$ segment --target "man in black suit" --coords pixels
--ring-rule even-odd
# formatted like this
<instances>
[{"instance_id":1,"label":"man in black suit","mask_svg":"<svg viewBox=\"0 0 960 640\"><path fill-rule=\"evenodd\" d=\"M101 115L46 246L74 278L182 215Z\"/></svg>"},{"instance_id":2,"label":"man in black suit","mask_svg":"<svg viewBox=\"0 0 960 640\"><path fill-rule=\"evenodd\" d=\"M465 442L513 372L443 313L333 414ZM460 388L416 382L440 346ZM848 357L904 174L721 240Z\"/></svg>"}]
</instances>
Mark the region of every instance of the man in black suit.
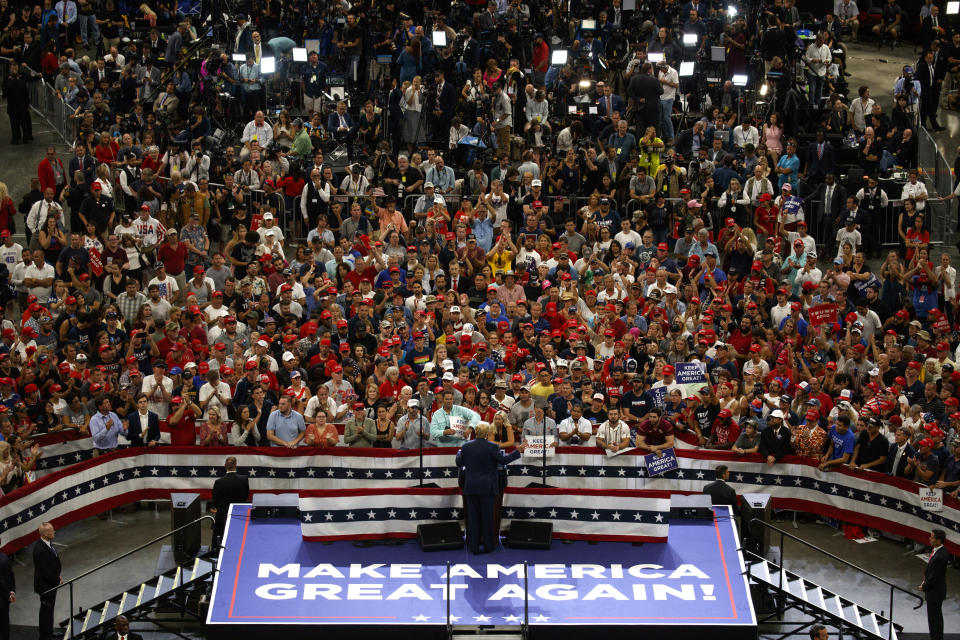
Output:
<instances>
[{"instance_id":1,"label":"man in black suit","mask_svg":"<svg viewBox=\"0 0 960 640\"><path fill-rule=\"evenodd\" d=\"M215 513L215 527L213 537L213 545L216 546L220 543L225 527L230 505L234 503L243 503L249 501L249 481L247 476L237 473L237 459L231 456L225 459L225 475L217 480L214 484L212 495L213 509Z\"/></svg>"},{"instance_id":2,"label":"man in black suit","mask_svg":"<svg viewBox=\"0 0 960 640\"><path fill-rule=\"evenodd\" d=\"M730 476L729 469L726 465L718 465L715 469L716 480L703 488L703 492L711 497L711 501L713 505L728 505L734 507L737 505L737 498L735 490L726 483Z\"/></svg>"},{"instance_id":3,"label":"man in black suit","mask_svg":"<svg viewBox=\"0 0 960 640\"><path fill-rule=\"evenodd\" d=\"M10 557L4 553L0 553L0 640L10 640L10 629L9 612L10 604L16 601L15 589L16 591L15 577L12 568L12 563Z\"/></svg>"},{"instance_id":4,"label":"man in black suit","mask_svg":"<svg viewBox=\"0 0 960 640\"><path fill-rule=\"evenodd\" d=\"M937 111L939 107L940 91L943 82L937 78L937 73L934 67L933 52L928 50L924 54L923 59L917 66L915 76L921 85L920 98L920 124L924 127L929 119L930 128L935 131L940 131L944 129L937 121Z\"/></svg>"},{"instance_id":5,"label":"man in black suit","mask_svg":"<svg viewBox=\"0 0 960 640\"><path fill-rule=\"evenodd\" d=\"M40 599L40 605L38 619L39 640L48 640L54 637L53 622L56 597L56 592L46 593L51 589L55 588L62 582L61 569L61 561L57 552L53 546L53 540L55 536L55 530L52 523L46 522L39 526L40 539L33 545L32 551L34 566L34 592L38 594Z\"/></svg>"},{"instance_id":6,"label":"man in black suit","mask_svg":"<svg viewBox=\"0 0 960 640\"><path fill-rule=\"evenodd\" d=\"M846 207L847 193L845 187L837 182L835 175L831 170L823 176L823 180L812 194L804 200L813 204L806 209L813 212L813 218L810 226L815 229L826 228L824 240L828 248L828 254L833 255L836 242L836 232L845 222L848 212ZM816 143L811 143L808 147L808 164L810 153L809 149L814 148L813 154L817 154ZM828 143L824 143L826 147L833 148Z\"/></svg>"},{"instance_id":7,"label":"man in black suit","mask_svg":"<svg viewBox=\"0 0 960 640\"><path fill-rule=\"evenodd\" d=\"M136 399L136 410L126 414L123 418L125 425L126 434L131 446L155 446L160 443L161 435L158 415L148 409L148 400L146 394L140 393Z\"/></svg>"},{"instance_id":8,"label":"man in black suit","mask_svg":"<svg viewBox=\"0 0 960 640\"><path fill-rule=\"evenodd\" d=\"M471 552L475 554L480 553L481 536L487 553L495 551L499 543L498 534L494 529L494 501L499 492L498 467L518 459L524 449L524 444L519 445L515 451L508 455L504 454L498 445L490 441L493 431L488 423L479 423L475 429L476 439L465 443L457 453L455 465L463 470L464 479L463 490L466 506L467 534L467 544Z\"/></svg>"},{"instance_id":9,"label":"man in black suit","mask_svg":"<svg viewBox=\"0 0 960 640\"><path fill-rule=\"evenodd\" d=\"M887 471L889 475L901 478L906 478L910 476L906 470L909 460L917 455L916 451L910 443L911 432L908 428L900 427L895 433L895 442L890 445L887 457Z\"/></svg>"},{"instance_id":10,"label":"man in black suit","mask_svg":"<svg viewBox=\"0 0 960 640\"><path fill-rule=\"evenodd\" d=\"M135 632L131 632L129 629L129 622L125 615L119 615L115 620L113 632L106 635L104 640L143 640L141 635Z\"/></svg>"},{"instance_id":11,"label":"man in black suit","mask_svg":"<svg viewBox=\"0 0 960 640\"><path fill-rule=\"evenodd\" d=\"M805 173L808 183L815 184L822 182L826 174L835 172L835 162L834 149L831 143L825 140L825 131L820 127L816 132L816 140L807 145L807 150L806 169Z\"/></svg>"},{"instance_id":12,"label":"man in black suit","mask_svg":"<svg viewBox=\"0 0 960 640\"><path fill-rule=\"evenodd\" d=\"M640 72L631 76L627 90L627 94L630 101L630 107L635 114L634 121L637 131L644 131L647 126L654 126L660 136L660 96L663 91L661 83L653 74L653 64L646 62L641 65Z\"/></svg>"},{"instance_id":13,"label":"man in black suit","mask_svg":"<svg viewBox=\"0 0 960 640\"><path fill-rule=\"evenodd\" d=\"M943 640L944 624L942 609L943 602L946 596L946 573L949 556L948 552L944 545L946 535L943 529L935 529L930 532L929 541L932 550L925 568L923 580L919 588L924 593L926 600L928 624L930 640Z\"/></svg>"},{"instance_id":14,"label":"man in black suit","mask_svg":"<svg viewBox=\"0 0 960 640\"><path fill-rule=\"evenodd\" d=\"M441 140L446 140L449 136L450 124L455 114L458 98L454 85L445 81L445 75L442 70L438 70L435 74L437 90L437 94L433 112L436 135L436 139Z\"/></svg>"}]
</instances>

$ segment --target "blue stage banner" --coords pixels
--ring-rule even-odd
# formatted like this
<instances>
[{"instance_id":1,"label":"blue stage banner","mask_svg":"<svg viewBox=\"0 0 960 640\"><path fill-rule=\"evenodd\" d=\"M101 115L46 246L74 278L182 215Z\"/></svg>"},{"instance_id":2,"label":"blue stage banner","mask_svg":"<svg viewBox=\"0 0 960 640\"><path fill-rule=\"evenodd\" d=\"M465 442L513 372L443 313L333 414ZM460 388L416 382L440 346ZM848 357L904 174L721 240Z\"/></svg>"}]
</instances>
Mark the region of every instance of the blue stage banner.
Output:
<instances>
[{"instance_id":1,"label":"blue stage banner","mask_svg":"<svg viewBox=\"0 0 960 640\"><path fill-rule=\"evenodd\" d=\"M674 449L670 448L662 451L660 456L654 453L642 456L644 460L647 470L647 475L651 477L659 476L679 468L679 463Z\"/></svg>"},{"instance_id":2,"label":"blue stage banner","mask_svg":"<svg viewBox=\"0 0 960 640\"><path fill-rule=\"evenodd\" d=\"M302 540L300 523L292 519L251 520L249 505L232 505L207 616L208 625L371 625L444 625L449 597L450 623L519 626L524 620L524 607L527 600L531 625L698 625L755 627L756 621L740 556L736 525L728 507L716 507L714 520L674 522L667 541L636 546L613 542L557 544L546 550L500 548L489 554L473 555L464 549L424 552L414 543L370 544L336 541L321 545ZM402 496L407 513L383 500L369 503L357 495L355 501L325 504L333 520L337 510L374 523L380 509L395 509L395 519L419 520L423 509L458 510L457 506L419 505ZM556 496L529 494L549 500Z\"/></svg>"},{"instance_id":3,"label":"blue stage banner","mask_svg":"<svg viewBox=\"0 0 960 640\"><path fill-rule=\"evenodd\" d=\"M670 498L637 491L559 491L554 489L508 488L503 499L502 516L504 521L521 520L552 521L554 538L613 540L636 542L658 542L667 540ZM356 491L304 492L300 496L301 525L304 538L308 540L340 540L414 537L418 525L463 518L463 499L456 489L411 489L382 492L362 490Z\"/></svg>"}]
</instances>

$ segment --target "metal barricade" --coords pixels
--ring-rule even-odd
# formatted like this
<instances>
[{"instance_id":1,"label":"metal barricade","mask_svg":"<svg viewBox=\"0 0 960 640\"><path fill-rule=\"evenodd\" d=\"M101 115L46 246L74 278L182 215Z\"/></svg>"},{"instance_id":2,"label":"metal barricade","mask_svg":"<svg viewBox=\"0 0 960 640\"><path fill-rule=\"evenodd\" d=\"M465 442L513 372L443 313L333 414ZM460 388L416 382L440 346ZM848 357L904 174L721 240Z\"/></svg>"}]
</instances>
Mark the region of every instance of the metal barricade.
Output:
<instances>
[{"instance_id":1,"label":"metal barricade","mask_svg":"<svg viewBox=\"0 0 960 640\"><path fill-rule=\"evenodd\" d=\"M953 191L954 180L952 164L948 162L936 142L925 128L920 127L915 130L918 137L918 164L927 189L929 198L926 207L926 224L930 234L932 244L952 245L956 221L952 206L949 201L944 202L941 198L945 197Z\"/></svg>"}]
</instances>

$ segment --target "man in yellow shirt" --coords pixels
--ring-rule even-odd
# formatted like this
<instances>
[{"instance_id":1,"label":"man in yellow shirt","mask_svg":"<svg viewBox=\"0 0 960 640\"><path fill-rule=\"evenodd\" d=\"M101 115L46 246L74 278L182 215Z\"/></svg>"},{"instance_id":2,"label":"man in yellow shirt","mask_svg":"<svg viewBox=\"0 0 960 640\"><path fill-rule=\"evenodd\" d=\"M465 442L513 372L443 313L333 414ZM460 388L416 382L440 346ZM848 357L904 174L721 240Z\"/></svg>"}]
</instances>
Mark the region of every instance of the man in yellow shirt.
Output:
<instances>
[{"instance_id":1,"label":"man in yellow shirt","mask_svg":"<svg viewBox=\"0 0 960 640\"><path fill-rule=\"evenodd\" d=\"M543 407L547 405L549 397L555 393L555 388L551 377L551 373L544 363L537 363L536 367L538 371L537 380L531 387L531 394L534 400L535 407Z\"/></svg>"}]
</instances>

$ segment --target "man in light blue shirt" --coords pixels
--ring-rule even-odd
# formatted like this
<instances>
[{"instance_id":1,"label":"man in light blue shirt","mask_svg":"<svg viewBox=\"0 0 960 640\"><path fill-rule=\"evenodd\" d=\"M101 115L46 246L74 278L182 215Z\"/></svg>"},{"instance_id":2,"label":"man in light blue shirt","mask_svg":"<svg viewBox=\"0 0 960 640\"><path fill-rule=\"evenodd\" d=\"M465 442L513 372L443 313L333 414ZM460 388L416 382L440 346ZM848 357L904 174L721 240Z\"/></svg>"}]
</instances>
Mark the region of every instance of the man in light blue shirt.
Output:
<instances>
[{"instance_id":1,"label":"man in light blue shirt","mask_svg":"<svg viewBox=\"0 0 960 640\"><path fill-rule=\"evenodd\" d=\"M428 170L425 178L427 182L431 182L434 186L436 193L443 195L452 192L455 187L455 174L452 168L446 167L442 156L438 154L435 159L435 165Z\"/></svg>"},{"instance_id":2,"label":"man in light blue shirt","mask_svg":"<svg viewBox=\"0 0 960 640\"><path fill-rule=\"evenodd\" d=\"M471 227L477 241L477 245L486 252L489 252L493 246L494 236L494 231L493 224L485 204L481 197L481 201L476 208L476 217Z\"/></svg>"},{"instance_id":3,"label":"man in light blue shirt","mask_svg":"<svg viewBox=\"0 0 960 640\"><path fill-rule=\"evenodd\" d=\"M291 400L289 396L283 394L278 401L278 409L270 414L267 423L267 439L275 446L291 448L296 448L305 435L305 422L303 417L299 412L292 410Z\"/></svg>"},{"instance_id":4,"label":"man in light blue shirt","mask_svg":"<svg viewBox=\"0 0 960 640\"><path fill-rule=\"evenodd\" d=\"M125 430L117 414L112 411L112 406L109 397L103 395L97 403L98 412L91 418L89 426L95 449L100 452L112 451L117 448L119 433Z\"/></svg>"},{"instance_id":5,"label":"man in light blue shirt","mask_svg":"<svg viewBox=\"0 0 960 640\"><path fill-rule=\"evenodd\" d=\"M460 405L454 405L454 394L452 390L444 390L442 394L442 406L435 411L431 419L430 432L430 438L432 442L436 442L439 446L460 446L469 439L468 429L472 429L481 420L481 416L475 412ZM459 432L451 426L451 418L462 418L464 423L464 429Z\"/></svg>"}]
</instances>

